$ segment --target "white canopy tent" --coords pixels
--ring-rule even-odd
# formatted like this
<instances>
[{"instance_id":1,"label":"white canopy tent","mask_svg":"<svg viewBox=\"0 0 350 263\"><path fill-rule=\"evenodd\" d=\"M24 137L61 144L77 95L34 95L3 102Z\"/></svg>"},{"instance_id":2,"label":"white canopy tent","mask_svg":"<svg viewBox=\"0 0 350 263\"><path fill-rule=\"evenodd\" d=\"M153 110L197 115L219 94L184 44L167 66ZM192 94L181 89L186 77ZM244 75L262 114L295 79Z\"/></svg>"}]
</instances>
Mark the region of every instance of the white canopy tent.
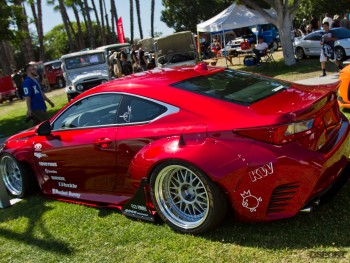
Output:
<instances>
[{"instance_id":1,"label":"white canopy tent","mask_svg":"<svg viewBox=\"0 0 350 263\"><path fill-rule=\"evenodd\" d=\"M255 25L269 23L258 11L248 8L243 5L238 5L235 3L217 15L208 20L201 23L197 25L197 32L211 32L209 33L219 32ZM266 10L271 16L276 17L276 12L272 9Z\"/></svg>"},{"instance_id":2,"label":"white canopy tent","mask_svg":"<svg viewBox=\"0 0 350 263\"><path fill-rule=\"evenodd\" d=\"M225 36L224 32L232 29L245 27L269 23L258 11L251 9L243 5L239 5L235 3L217 15L204 22L197 24L197 29L198 41L200 32L215 33L222 32L225 43ZM275 9L271 9L266 11L273 17L277 16ZM199 42L198 47L200 48ZM200 55L200 49L199 52Z\"/></svg>"}]
</instances>

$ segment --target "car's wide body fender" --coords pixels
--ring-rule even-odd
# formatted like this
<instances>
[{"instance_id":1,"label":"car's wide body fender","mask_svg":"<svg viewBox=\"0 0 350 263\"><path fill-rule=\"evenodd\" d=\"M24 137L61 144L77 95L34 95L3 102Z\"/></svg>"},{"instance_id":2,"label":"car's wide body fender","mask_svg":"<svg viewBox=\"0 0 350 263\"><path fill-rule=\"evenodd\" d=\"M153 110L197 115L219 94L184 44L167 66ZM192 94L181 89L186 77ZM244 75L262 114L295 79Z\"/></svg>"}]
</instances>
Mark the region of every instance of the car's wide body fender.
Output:
<instances>
[{"instance_id":1,"label":"car's wide body fender","mask_svg":"<svg viewBox=\"0 0 350 263\"><path fill-rule=\"evenodd\" d=\"M225 181L225 177L232 174L233 172L242 175L247 167L243 157L244 154L239 152L239 147L235 148L222 141L207 137L197 142L193 141L187 141L181 136L174 136L160 139L149 144L143 148L136 154L131 163L129 169L129 173L130 179L136 183L140 181L143 177L149 178L156 166L166 161L183 161L195 166L207 174L212 181L218 183L225 192L229 192L227 188L233 189L239 181L240 176L235 176L236 180L231 180L226 183L229 185L221 185L220 182ZM250 149L246 148L242 152L246 152Z\"/></svg>"}]
</instances>

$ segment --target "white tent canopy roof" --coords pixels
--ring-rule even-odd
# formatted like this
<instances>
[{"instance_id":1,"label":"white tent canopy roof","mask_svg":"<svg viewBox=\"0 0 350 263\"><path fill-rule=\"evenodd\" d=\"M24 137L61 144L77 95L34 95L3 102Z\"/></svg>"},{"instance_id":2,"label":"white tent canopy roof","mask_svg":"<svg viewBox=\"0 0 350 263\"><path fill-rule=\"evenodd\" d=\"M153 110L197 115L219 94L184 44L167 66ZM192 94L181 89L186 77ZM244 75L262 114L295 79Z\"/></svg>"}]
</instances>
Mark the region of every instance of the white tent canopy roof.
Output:
<instances>
[{"instance_id":1,"label":"white tent canopy roof","mask_svg":"<svg viewBox=\"0 0 350 263\"><path fill-rule=\"evenodd\" d=\"M224 31L232 29L245 27L255 25L269 23L257 10L250 9L243 5L238 5L235 3L217 15L208 20L201 23L197 25L197 32L215 32ZM270 10L266 10L271 16L276 17L276 13L275 10L271 9Z\"/></svg>"}]
</instances>

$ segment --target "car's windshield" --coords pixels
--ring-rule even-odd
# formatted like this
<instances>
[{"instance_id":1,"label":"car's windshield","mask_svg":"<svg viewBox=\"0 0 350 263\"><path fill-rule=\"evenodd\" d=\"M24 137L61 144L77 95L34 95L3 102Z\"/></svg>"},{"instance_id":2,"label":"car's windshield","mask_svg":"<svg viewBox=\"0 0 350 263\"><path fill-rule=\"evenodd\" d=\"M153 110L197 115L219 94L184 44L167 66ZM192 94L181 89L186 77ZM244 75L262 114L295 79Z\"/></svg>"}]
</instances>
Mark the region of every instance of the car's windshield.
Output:
<instances>
[{"instance_id":1,"label":"car's windshield","mask_svg":"<svg viewBox=\"0 0 350 263\"><path fill-rule=\"evenodd\" d=\"M221 72L205 76L202 76L190 79L173 84L171 86L196 93L226 101L245 105L249 105L274 94L288 87L288 83L281 81L254 75L245 72L230 70L226 70Z\"/></svg>"},{"instance_id":2,"label":"car's windshield","mask_svg":"<svg viewBox=\"0 0 350 263\"><path fill-rule=\"evenodd\" d=\"M85 67L92 65L101 64L105 63L105 57L104 53L96 53L92 54L85 54L72 57L68 58L65 59L65 64L67 69L71 69Z\"/></svg>"}]
</instances>

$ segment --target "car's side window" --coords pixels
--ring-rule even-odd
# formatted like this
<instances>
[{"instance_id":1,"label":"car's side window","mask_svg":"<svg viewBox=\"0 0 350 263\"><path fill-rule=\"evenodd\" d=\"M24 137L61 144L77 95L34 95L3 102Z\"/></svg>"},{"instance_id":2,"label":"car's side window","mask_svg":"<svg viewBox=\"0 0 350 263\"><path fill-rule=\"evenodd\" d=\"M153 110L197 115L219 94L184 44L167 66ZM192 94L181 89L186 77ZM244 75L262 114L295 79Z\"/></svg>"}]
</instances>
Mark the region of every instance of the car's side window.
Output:
<instances>
[{"instance_id":1,"label":"car's side window","mask_svg":"<svg viewBox=\"0 0 350 263\"><path fill-rule=\"evenodd\" d=\"M53 122L52 127L53 130L70 129L81 128L85 127L110 125L116 123L116 115L122 96L118 94L114 94L102 94L90 96L76 102L67 109Z\"/></svg>"},{"instance_id":2,"label":"car's side window","mask_svg":"<svg viewBox=\"0 0 350 263\"><path fill-rule=\"evenodd\" d=\"M320 41L322 37L322 34L316 33L312 34L308 35L310 36L305 37L305 40L318 41Z\"/></svg>"},{"instance_id":3,"label":"car's side window","mask_svg":"<svg viewBox=\"0 0 350 263\"><path fill-rule=\"evenodd\" d=\"M129 96L125 95L123 99L117 115L117 123L122 124L145 122L150 121L156 118L162 114L167 111L167 108L152 101L138 97L134 96Z\"/></svg>"}]
</instances>

